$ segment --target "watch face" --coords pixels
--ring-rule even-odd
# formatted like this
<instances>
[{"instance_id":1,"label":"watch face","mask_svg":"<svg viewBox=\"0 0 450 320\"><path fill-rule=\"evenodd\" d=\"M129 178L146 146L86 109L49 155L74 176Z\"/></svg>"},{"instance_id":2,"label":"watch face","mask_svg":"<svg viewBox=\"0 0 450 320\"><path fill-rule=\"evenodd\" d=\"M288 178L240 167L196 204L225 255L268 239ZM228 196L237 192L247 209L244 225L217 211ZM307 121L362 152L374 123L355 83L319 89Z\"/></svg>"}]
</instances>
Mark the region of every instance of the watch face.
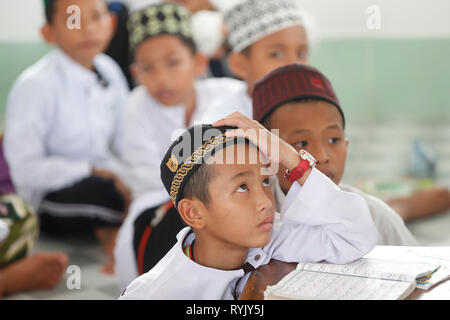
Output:
<instances>
[{"instance_id":1,"label":"watch face","mask_svg":"<svg viewBox=\"0 0 450 320\"><path fill-rule=\"evenodd\" d=\"M304 150L300 150L299 154L301 158L306 160L309 161L310 166L313 167L315 166L317 162L313 156L306 151Z\"/></svg>"}]
</instances>

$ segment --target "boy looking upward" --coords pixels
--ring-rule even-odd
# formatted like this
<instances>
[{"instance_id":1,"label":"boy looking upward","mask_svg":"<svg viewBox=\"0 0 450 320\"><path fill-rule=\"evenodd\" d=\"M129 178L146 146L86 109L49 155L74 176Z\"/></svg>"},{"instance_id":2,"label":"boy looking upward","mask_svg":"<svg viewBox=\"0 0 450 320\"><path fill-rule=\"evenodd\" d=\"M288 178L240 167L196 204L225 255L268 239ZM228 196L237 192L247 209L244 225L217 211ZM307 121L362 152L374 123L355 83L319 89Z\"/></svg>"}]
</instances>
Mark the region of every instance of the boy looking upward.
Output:
<instances>
[{"instance_id":1,"label":"boy looking upward","mask_svg":"<svg viewBox=\"0 0 450 320\"><path fill-rule=\"evenodd\" d=\"M306 153L299 154L295 149L253 121L248 121L249 128L260 135L270 137L267 144L259 143L259 137L253 139L239 133L233 127L204 125L192 127L186 131L172 144L161 163L161 179L183 221L189 226L179 232L176 244L154 268L130 283L120 299L229 299L238 298L251 270L267 263L272 259L290 262L327 260L336 263L346 263L359 258L373 248L378 236L365 203L359 196L341 191L334 183L314 167L314 160ZM293 183L281 214L275 212L274 200L269 180L270 172L264 172L269 161L279 163L292 171L289 177ZM273 143L278 146L277 152L269 153ZM250 159L252 152L259 154L254 162ZM225 119L223 123L229 122L233 119Z\"/></svg>"},{"instance_id":2,"label":"boy looking upward","mask_svg":"<svg viewBox=\"0 0 450 320\"><path fill-rule=\"evenodd\" d=\"M241 83L234 79L198 79L206 69L207 59L198 52L192 35L191 14L186 8L172 3L157 4L133 12L129 19L130 43L134 58L132 73L140 84L130 95L124 114L123 147L123 159L129 169L129 179L134 198L129 215L120 231L116 249L117 274L123 287L140 274L148 270L167 253L174 243L176 235L182 227L182 221L172 208L170 200L159 177L159 164L178 130L184 130L200 120L206 110L217 100L221 100L234 93Z\"/></svg>"}]
</instances>

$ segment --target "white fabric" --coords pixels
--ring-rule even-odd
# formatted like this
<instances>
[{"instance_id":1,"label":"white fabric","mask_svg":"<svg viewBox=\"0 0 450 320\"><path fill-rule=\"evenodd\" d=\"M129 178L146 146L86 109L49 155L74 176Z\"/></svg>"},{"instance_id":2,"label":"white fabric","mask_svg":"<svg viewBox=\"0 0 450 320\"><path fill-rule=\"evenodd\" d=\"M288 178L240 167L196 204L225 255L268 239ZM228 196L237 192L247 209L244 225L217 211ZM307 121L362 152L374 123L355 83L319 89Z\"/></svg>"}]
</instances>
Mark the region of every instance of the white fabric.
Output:
<instances>
[{"instance_id":1,"label":"white fabric","mask_svg":"<svg viewBox=\"0 0 450 320\"><path fill-rule=\"evenodd\" d=\"M275 224L270 243L264 247L249 250L247 262L256 268L267 263L272 259L289 262L300 261L311 262L324 260L333 263L347 263L363 256L375 246L378 235L365 202L360 196L343 191L318 170L313 169L305 184L292 190L296 195L291 197L292 201L280 215L280 219ZM226 271L205 267L195 263L185 256L183 249L186 235L190 232L190 228L185 228L179 234L177 243L153 269L136 279L128 287L120 299L191 299L195 300L208 299L233 299L233 294L237 281L245 275L243 270ZM239 295L247 279L248 275L239 284L237 290ZM191 237L186 244L193 241Z\"/></svg>"},{"instance_id":2,"label":"white fabric","mask_svg":"<svg viewBox=\"0 0 450 320\"><path fill-rule=\"evenodd\" d=\"M8 237L10 230L10 228L8 224L4 221L0 220L0 243Z\"/></svg>"},{"instance_id":3,"label":"white fabric","mask_svg":"<svg viewBox=\"0 0 450 320\"><path fill-rule=\"evenodd\" d=\"M123 168L114 155L119 149L120 113L128 94L127 83L118 65L108 56L101 54L95 58L94 64L99 73L110 83L106 89L102 87L95 73L84 68L58 49L48 54L24 72L15 83L9 95L6 110L4 146L12 180L20 195L36 210L44 194L64 188L90 175L93 166L111 170L122 176Z\"/></svg>"},{"instance_id":4,"label":"white fabric","mask_svg":"<svg viewBox=\"0 0 450 320\"><path fill-rule=\"evenodd\" d=\"M417 241L406 226L402 217L383 201L371 195L365 193L355 187L344 184L339 184L342 190L355 193L363 197L369 207L371 214L380 236L377 245L409 246L418 246Z\"/></svg>"},{"instance_id":5,"label":"white fabric","mask_svg":"<svg viewBox=\"0 0 450 320\"><path fill-rule=\"evenodd\" d=\"M124 125L122 151L124 161L129 169L127 179L132 190L134 199L130 207L129 212L118 234L115 251L116 261L116 273L122 288L137 276L137 269L134 254L133 244L134 220L145 210L160 205L169 200L170 198L162 183L160 176L160 164L167 150L173 141L187 128L185 122L185 107L181 105L168 107L162 105L150 96L145 87L141 86L133 90L128 100L124 114ZM197 80L195 84L196 94L196 109L191 118L191 125L200 123L203 115L214 101L227 100L229 96L233 96L237 90L241 87L242 83L238 80L225 78L213 78Z\"/></svg>"},{"instance_id":6,"label":"white fabric","mask_svg":"<svg viewBox=\"0 0 450 320\"><path fill-rule=\"evenodd\" d=\"M418 246L417 242L411 233L407 228L401 216L385 203L376 197L369 195L354 187L342 184L338 186L344 191L357 194L365 200L369 208L371 215L379 234L377 245L413 246ZM271 185L274 195L277 210L279 210L285 201L286 196L282 190L276 177L272 177L271 181Z\"/></svg>"},{"instance_id":7,"label":"white fabric","mask_svg":"<svg viewBox=\"0 0 450 320\"><path fill-rule=\"evenodd\" d=\"M191 22L194 41L195 41L198 51L208 57L212 57L224 42L225 36L222 31L223 26L224 22L223 16L220 12L212 11L199 11L193 15L192 14Z\"/></svg>"},{"instance_id":8,"label":"white fabric","mask_svg":"<svg viewBox=\"0 0 450 320\"><path fill-rule=\"evenodd\" d=\"M251 119L253 118L252 103L251 97L248 94L248 87L245 82L241 81L237 87L234 93L229 95L227 99L221 100L216 100L205 112L202 117L202 123L212 123L216 121L226 117L230 114L234 112L239 112Z\"/></svg>"}]
</instances>

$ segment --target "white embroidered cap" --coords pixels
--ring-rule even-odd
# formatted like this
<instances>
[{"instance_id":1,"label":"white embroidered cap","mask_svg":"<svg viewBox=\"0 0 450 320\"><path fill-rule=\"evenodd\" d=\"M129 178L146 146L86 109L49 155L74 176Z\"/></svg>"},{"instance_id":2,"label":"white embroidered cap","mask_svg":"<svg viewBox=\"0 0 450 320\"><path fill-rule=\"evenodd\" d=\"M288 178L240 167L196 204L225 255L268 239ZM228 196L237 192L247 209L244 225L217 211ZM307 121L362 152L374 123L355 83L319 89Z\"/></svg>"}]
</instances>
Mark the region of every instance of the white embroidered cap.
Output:
<instances>
[{"instance_id":1,"label":"white embroidered cap","mask_svg":"<svg viewBox=\"0 0 450 320\"><path fill-rule=\"evenodd\" d=\"M295 0L244 0L233 7L225 14L225 20L228 28L229 36L228 40L233 50L238 52L243 50L252 44L268 35L272 34L286 28L297 25L303 26L304 22L299 8Z\"/></svg>"}]
</instances>

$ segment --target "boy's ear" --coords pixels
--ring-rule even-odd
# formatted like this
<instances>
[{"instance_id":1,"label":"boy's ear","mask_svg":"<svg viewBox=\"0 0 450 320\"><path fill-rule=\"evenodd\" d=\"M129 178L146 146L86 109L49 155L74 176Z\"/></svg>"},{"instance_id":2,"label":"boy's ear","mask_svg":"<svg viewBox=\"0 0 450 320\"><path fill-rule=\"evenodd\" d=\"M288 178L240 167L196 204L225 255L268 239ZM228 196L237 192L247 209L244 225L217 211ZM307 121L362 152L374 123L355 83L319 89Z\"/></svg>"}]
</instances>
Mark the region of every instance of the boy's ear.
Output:
<instances>
[{"instance_id":1,"label":"boy's ear","mask_svg":"<svg viewBox=\"0 0 450 320\"><path fill-rule=\"evenodd\" d=\"M49 23L47 23L41 27L41 34L46 42L49 44L55 44L56 41L52 28Z\"/></svg>"},{"instance_id":2,"label":"boy's ear","mask_svg":"<svg viewBox=\"0 0 450 320\"><path fill-rule=\"evenodd\" d=\"M205 75L208 69L209 59L204 55L200 53L196 53L195 57L196 69L196 74L200 76Z\"/></svg>"},{"instance_id":3,"label":"boy's ear","mask_svg":"<svg viewBox=\"0 0 450 320\"><path fill-rule=\"evenodd\" d=\"M116 33L118 26L118 18L117 14L113 13L110 13L111 26L112 34L114 35Z\"/></svg>"},{"instance_id":4,"label":"boy's ear","mask_svg":"<svg viewBox=\"0 0 450 320\"><path fill-rule=\"evenodd\" d=\"M229 65L231 70L233 74L240 78L244 80L247 78L248 72L248 57L243 54L239 52L231 52L228 59Z\"/></svg>"},{"instance_id":5,"label":"boy's ear","mask_svg":"<svg viewBox=\"0 0 450 320\"><path fill-rule=\"evenodd\" d=\"M347 149L349 145L349 141L350 142L348 138L345 138L346 147Z\"/></svg>"},{"instance_id":6,"label":"boy's ear","mask_svg":"<svg viewBox=\"0 0 450 320\"><path fill-rule=\"evenodd\" d=\"M205 220L202 213L204 207L202 203L197 199L193 199L183 198L178 204L178 211L181 217L185 223L195 229L200 229L204 228L205 224Z\"/></svg>"},{"instance_id":7,"label":"boy's ear","mask_svg":"<svg viewBox=\"0 0 450 320\"><path fill-rule=\"evenodd\" d=\"M141 84L141 82L140 80L138 68L135 63L132 63L129 68L130 72L132 76L136 81L137 83Z\"/></svg>"}]
</instances>

